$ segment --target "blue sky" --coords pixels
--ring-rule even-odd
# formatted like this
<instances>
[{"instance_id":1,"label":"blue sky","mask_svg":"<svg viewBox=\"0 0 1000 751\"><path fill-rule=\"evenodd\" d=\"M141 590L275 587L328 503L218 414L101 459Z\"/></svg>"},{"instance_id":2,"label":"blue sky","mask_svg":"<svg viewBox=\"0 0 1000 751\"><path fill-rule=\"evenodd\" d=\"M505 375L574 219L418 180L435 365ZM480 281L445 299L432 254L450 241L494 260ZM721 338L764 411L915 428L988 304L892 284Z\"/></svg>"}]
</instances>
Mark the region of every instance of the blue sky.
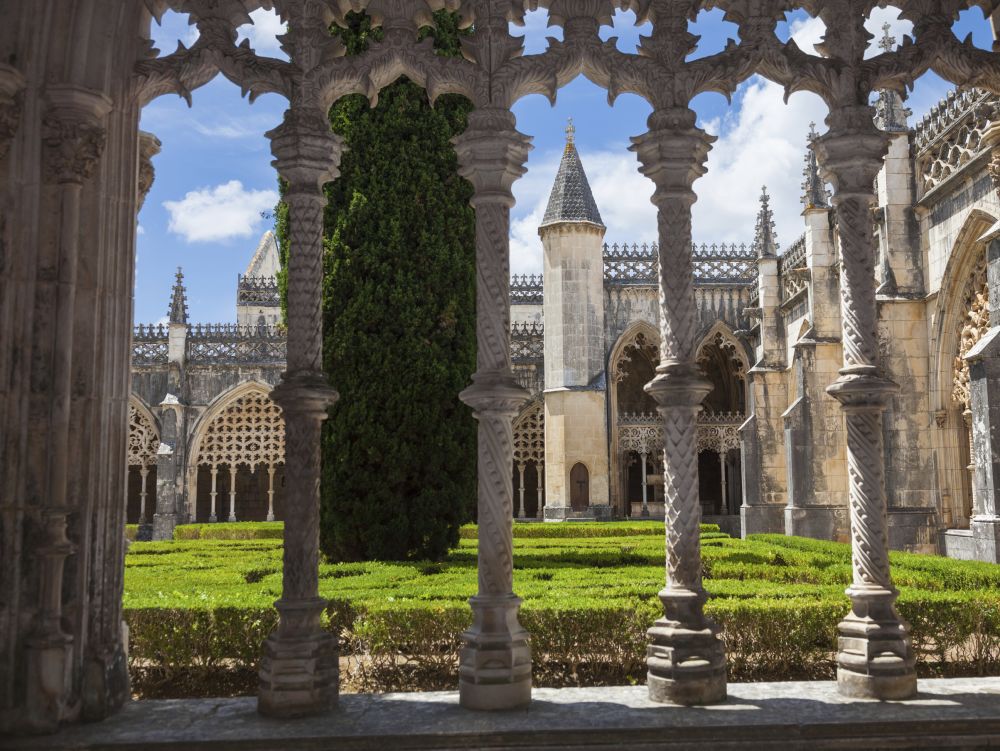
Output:
<instances>
[{"instance_id":1,"label":"blue sky","mask_svg":"<svg viewBox=\"0 0 1000 751\"><path fill-rule=\"evenodd\" d=\"M276 180L265 132L280 122L286 103L276 95L263 96L251 106L228 81L220 77L193 93L193 109L178 97L160 97L144 109L140 126L162 140L162 152L153 159L157 177L140 214L136 265L135 322L154 322L165 318L175 268L184 267L192 321L219 322L235 320L235 282L271 221L261 216L276 202ZM697 242L751 242L761 184L772 192L780 243L789 245L802 231L799 196L806 135L813 120L822 132L826 108L815 95L796 93L785 106L780 87L755 77L740 87L730 107L721 95L702 95L693 104L702 126L719 137L709 158L709 173L696 184L699 200L694 209L694 235ZM649 106L636 96L624 96L609 108L605 92L581 77L562 89L554 107L540 95L522 99L515 108L519 130L535 138L527 175L514 186L518 203L512 214L512 270L516 273L539 273L542 259L537 229L563 147L567 118L574 118L577 143L608 231L608 242L641 242L655 239L655 212L648 200L653 186L638 173L635 156L627 150L630 137L644 132ZM703 12L691 30L702 36L696 56L721 50L736 28L721 21L721 11ZM281 56L275 37L282 29L274 13L254 12L255 25L240 30L261 54ZM151 31L155 43L166 54L181 40L190 44L196 33L183 15L170 13ZM909 102L915 122L951 88L931 73L919 80ZM792 35L805 50L822 38L823 25L799 10L777 29L783 37ZM965 11L955 29L960 38L972 32L974 44L988 49L992 42L989 26L979 10ZM547 29L545 12L530 13L523 32L528 53L545 50L547 37L560 31ZM632 14L617 14L614 28L604 28L604 37L617 36L619 49L633 51L643 28L634 28ZM892 7L874 10L868 27L881 37L881 26L888 22L898 40L910 28Z\"/></svg>"}]
</instances>

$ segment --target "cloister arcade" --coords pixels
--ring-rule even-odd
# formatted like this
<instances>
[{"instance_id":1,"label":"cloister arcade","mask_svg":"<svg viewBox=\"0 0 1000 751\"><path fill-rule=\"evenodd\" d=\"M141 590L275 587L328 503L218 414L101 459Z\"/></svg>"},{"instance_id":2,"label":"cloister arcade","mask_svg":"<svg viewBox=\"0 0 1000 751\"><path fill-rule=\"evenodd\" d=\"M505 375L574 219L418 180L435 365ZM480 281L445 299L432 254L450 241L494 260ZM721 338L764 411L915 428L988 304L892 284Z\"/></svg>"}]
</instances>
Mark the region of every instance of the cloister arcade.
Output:
<instances>
[{"instance_id":1,"label":"cloister arcade","mask_svg":"<svg viewBox=\"0 0 1000 751\"><path fill-rule=\"evenodd\" d=\"M957 13L973 4L995 15L994 1L898 0L914 32L900 48L868 57L867 2L824 0L796 3L736 0L155 0L125 3L114 0L0 1L0 164L4 173L2 239L5 249L0 308L3 540L0 565L0 727L53 731L60 723L103 719L129 698L121 603L132 279L135 251L140 107L159 95L188 94L220 72L254 97L269 91L289 99L284 120L268 133L290 214L287 370L271 394L286 423L284 562L278 627L263 643L258 700L261 714L286 718L329 711L338 702L338 639L320 624L326 603L318 596L319 426L338 396L321 372L322 184L335 178L344 143L329 130L329 105L348 92L376 98L380 89L404 74L434 97L460 92L474 103L467 130L455 143L462 174L475 188L478 370L461 397L478 419L479 592L471 598L472 626L464 633L458 685L460 706L478 711L522 707L531 702L531 652L513 589L513 420L528 398L511 369L509 293L509 215L512 183L524 174L531 139L519 132L510 106L528 93L556 97L558 89L582 73L614 97L631 92L651 104L648 131L632 139L641 172L654 183L659 233L659 363L646 389L663 424L666 587L659 594L665 614L648 632L648 697L655 702L710 705L727 697L726 657L718 626L705 615L699 538L698 411L713 387L700 368L692 262L691 208L714 138L698 126L689 102L703 92L729 93L756 72L793 91L812 90L828 105L827 131L814 142L839 226L843 367L828 391L843 405L848 456L853 578L850 609L839 626L838 685L845 696L907 700L918 690L907 624L897 614L888 554L882 414L898 387L880 375L871 207L888 140L874 125L870 97L877 88L901 89L929 70L957 84L1000 91L1000 54L962 44L950 30ZM265 58L234 42L251 9L274 6L289 27L281 42L289 61ZM417 38L432 9L454 9L473 32L464 42L465 59L440 58ZM740 39L713 55L691 58L697 41L688 31L689 18L705 7L721 7ZM151 19L170 9L188 13L201 34L193 45L159 56L148 43ZM786 11L802 7L826 23L823 57L808 54L774 34ZM348 56L326 29L349 10L366 10L384 35L363 54ZM564 37L541 54L525 55L509 27L540 6ZM599 40L615 10L629 10L651 29L634 55ZM208 460L213 467L230 460L222 433Z\"/></svg>"}]
</instances>

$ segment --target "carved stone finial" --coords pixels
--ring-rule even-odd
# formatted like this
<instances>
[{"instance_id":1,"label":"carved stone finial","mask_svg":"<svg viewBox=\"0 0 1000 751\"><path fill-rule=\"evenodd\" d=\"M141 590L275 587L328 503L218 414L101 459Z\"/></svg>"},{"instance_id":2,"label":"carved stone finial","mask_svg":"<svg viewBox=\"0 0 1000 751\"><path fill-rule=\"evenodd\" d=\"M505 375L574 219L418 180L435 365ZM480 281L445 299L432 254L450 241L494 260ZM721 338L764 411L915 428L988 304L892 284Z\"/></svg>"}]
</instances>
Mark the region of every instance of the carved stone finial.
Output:
<instances>
[{"instance_id":1,"label":"carved stone finial","mask_svg":"<svg viewBox=\"0 0 1000 751\"><path fill-rule=\"evenodd\" d=\"M568 117L568 124L566 130L566 143L567 147L575 144L575 135L576 129L572 117Z\"/></svg>"},{"instance_id":2,"label":"carved stone finial","mask_svg":"<svg viewBox=\"0 0 1000 751\"><path fill-rule=\"evenodd\" d=\"M882 27L884 34L879 43L879 47L885 52L890 52L894 50L896 45L897 40L891 33L891 26L889 23L885 23Z\"/></svg>"},{"instance_id":3,"label":"carved stone finial","mask_svg":"<svg viewBox=\"0 0 1000 751\"><path fill-rule=\"evenodd\" d=\"M903 100L900 94L891 90L883 90L878 92L878 98L875 104L875 115L874 122L880 130L892 133L904 133L909 130L908 119L912 114L912 110L904 106Z\"/></svg>"},{"instance_id":4,"label":"carved stone finial","mask_svg":"<svg viewBox=\"0 0 1000 751\"><path fill-rule=\"evenodd\" d=\"M830 209L829 193L825 181L821 178L818 160L813 145L819 136L816 130L815 122L810 123L809 143L806 154L806 165L803 172L804 180L802 187L804 191L802 202L805 209Z\"/></svg>"},{"instance_id":5,"label":"carved stone finial","mask_svg":"<svg viewBox=\"0 0 1000 751\"><path fill-rule=\"evenodd\" d=\"M183 281L183 275L181 267L178 267L175 278L170 306L168 312L170 323L175 323L186 324L188 321L188 315L186 297L186 292Z\"/></svg>"},{"instance_id":6,"label":"carved stone finial","mask_svg":"<svg viewBox=\"0 0 1000 751\"><path fill-rule=\"evenodd\" d=\"M776 257L778 248L773 212L769 204L770 198L764 185L760 199L760 209L757 217L755 233L754 248L759 258L767 258Z\"/></svg>"}]
</instances>

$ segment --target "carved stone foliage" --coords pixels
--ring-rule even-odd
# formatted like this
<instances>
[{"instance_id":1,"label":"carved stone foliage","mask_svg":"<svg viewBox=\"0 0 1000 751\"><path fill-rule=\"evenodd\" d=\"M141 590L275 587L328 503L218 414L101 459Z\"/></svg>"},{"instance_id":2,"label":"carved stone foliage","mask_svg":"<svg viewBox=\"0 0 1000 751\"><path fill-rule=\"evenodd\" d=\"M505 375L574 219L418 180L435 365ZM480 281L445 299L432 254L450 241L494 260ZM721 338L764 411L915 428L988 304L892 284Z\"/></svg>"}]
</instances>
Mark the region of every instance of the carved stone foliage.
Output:
<instances>
[{"instance_id":1,"label":"carved stone foliage","mask_svg":"<svg viewBox=\"0 0 1000 751\"><path fill-rule=\"evenodd\" d=\"M629 376L631 363L634 357L639 356L644 357L655 365L659 360L659 349L657 344L649 339L644 332L638 331L623 345L620 356L614 362L613 378L616 383L621 383Z\"/></svg>"},{"instance_id":2,"label":"carved stone foliage","mask_svg":"<svg viewBox=\"0 0 1000 751\"><path fill-rule=\"evenodd\" d=\"M129 407L129 427L127 449L127 466L149 467L156 464L156 458L159 445L159 436L154 425L146 414L130 402Z\"/></svg>"},{"instance_id":3,"label":"carved stone foliage","mask_svg":"<svg viewBox=\"0 0 1000 751\"><path fill-rule=\"evenodd\" d=\"M252 388L241 394L216 415L206 428L196 449L193 464L205 464L215 468L221 465L248 467L252 470L259 466L272 467L283 463L285 458L285 422L281 410L262 389Z\"/></svg>"},{"instance_id":4,"label":"carved stone foliage","mask_svg":"<svg viewBox=\"0 0 1000 751\"><path fill-rule=\"evenodd\" d=\"M953 389L952 396L954 400L967 413L971 407L969 366L964 357L987 332L990 327L989 310L989 293L985 254L976 265L966 285L962 298L962 309L964 313L960 321L958 353L954 361Z\"/></svg>"},{"instance_id":5,"label":"carved stone foliage","mask_svg":"<svg viewBox=\"0 0 1000 751\"><path fill-rule=\"evenodd\" d=\"M961 170L966 165L984 153L988 147L983 138L986 131L1000 119L1000 96L977 90L961 92L954 90L925 117L916 129L914 138L917 149L917 170L922 188L926 192L936 187Z\"/></svg>"},{"instance_id":6,"label":"carved stone foliage","mask_svg":"<svg viewBox=\"0 0 1000 751\"><path fill-rule=\"evenodd\" d=\"M513 424L514 436L514 462L521 465L533 462L540 467L544 462L544 406L542 400L535 400L529 404L515 420Z\"/></svg>"}]
</instances>

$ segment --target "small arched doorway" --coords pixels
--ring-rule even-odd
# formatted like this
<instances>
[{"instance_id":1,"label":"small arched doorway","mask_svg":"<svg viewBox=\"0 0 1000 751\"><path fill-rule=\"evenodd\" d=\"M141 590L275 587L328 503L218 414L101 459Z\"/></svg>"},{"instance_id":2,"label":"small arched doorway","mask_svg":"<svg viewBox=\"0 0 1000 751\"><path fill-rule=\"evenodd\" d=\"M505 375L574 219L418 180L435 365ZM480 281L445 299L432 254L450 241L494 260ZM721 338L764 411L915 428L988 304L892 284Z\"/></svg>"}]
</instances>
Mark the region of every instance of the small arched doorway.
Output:
<instances>
[{"instance_id":1,"label":"small arched doorway","mask_svg":"<svg viewBox=\"0 0 1000 751\"><path fill-rule=\"evenodd\" d=\"M589 507L590 503L589 471L585 465L578 462L571 468L570 479L571 491L570 496L572 511L584 511Z\"/></svg>"}]
</instances>

